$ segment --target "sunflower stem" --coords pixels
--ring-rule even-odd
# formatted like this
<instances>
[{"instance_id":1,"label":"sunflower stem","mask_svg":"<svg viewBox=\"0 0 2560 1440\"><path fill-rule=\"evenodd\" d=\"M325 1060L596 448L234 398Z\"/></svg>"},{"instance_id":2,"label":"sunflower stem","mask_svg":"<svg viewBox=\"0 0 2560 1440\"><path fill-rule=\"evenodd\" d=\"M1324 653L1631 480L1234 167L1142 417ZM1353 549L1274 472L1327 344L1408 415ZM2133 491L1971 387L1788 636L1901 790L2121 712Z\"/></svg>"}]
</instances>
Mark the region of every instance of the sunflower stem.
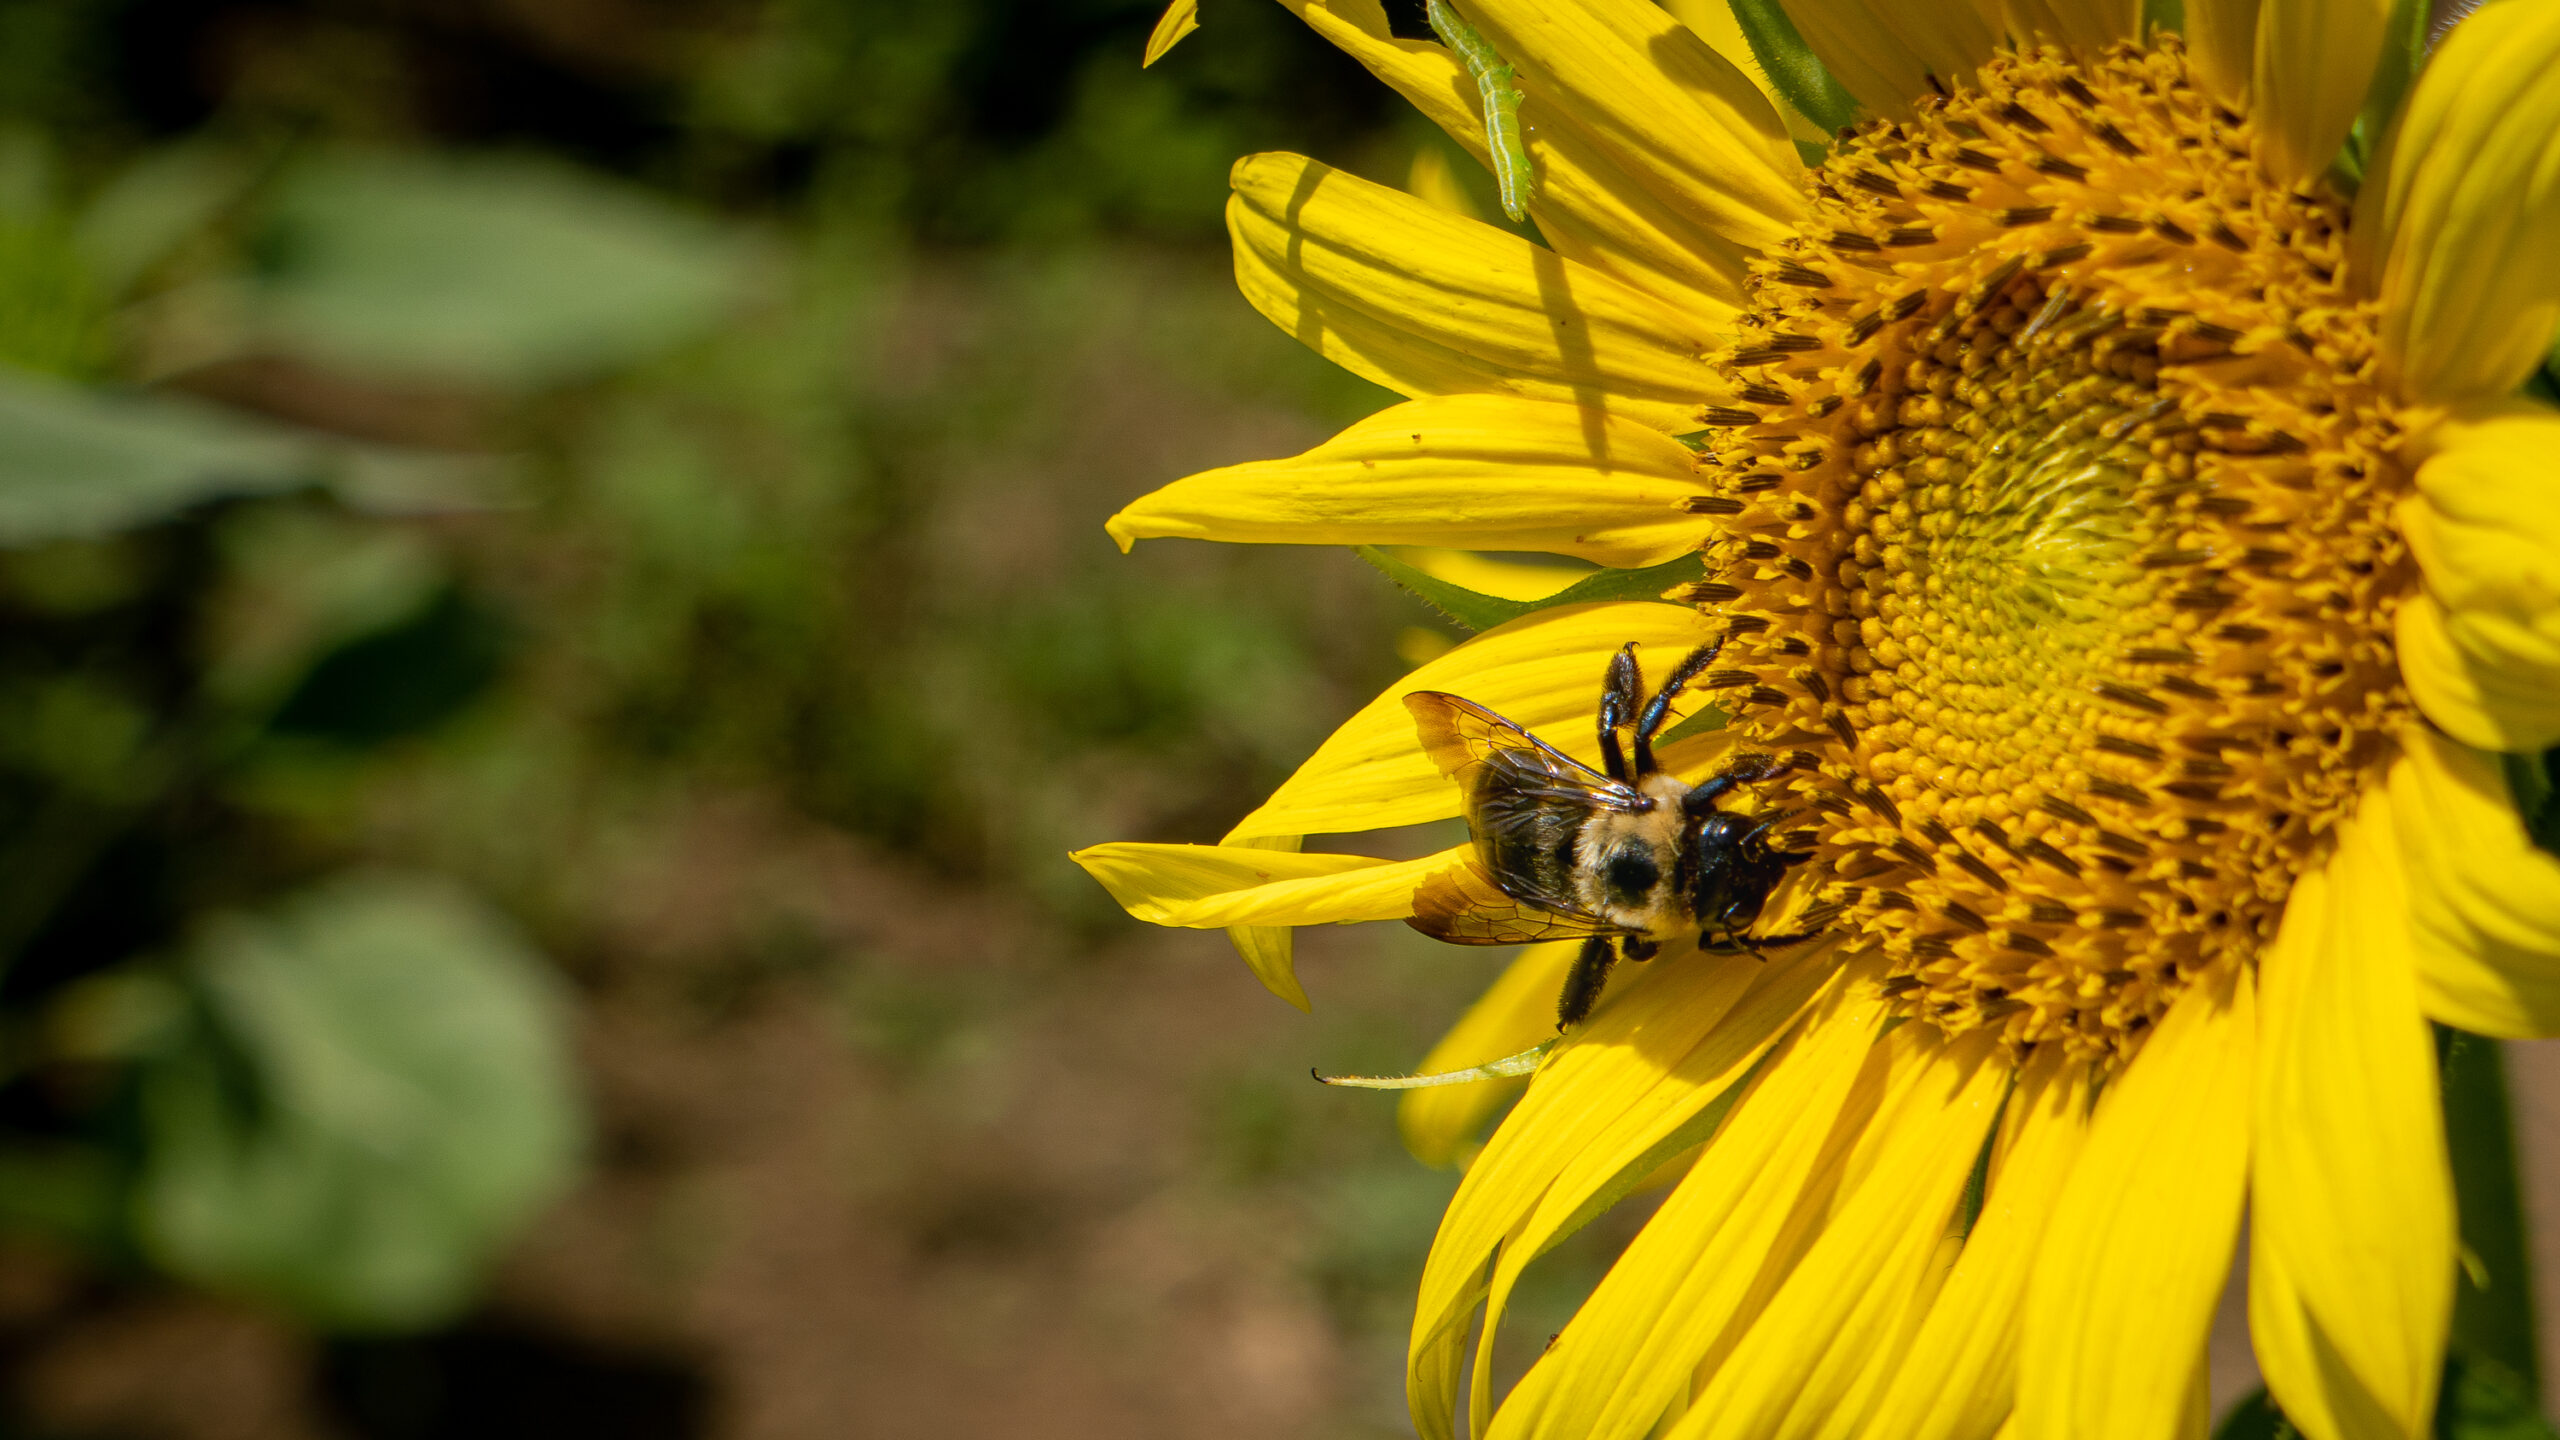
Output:
<instances>
[{"instance_id":1,"label":"sunflower stem","mask_svg":"<svg viewBox=\"0 0 2560 1440\"><path fill-rule=\"evenodd\" d=\"M2527 1244L2502 1046L2497 1041L2438 1025L2436 1032L2442 1071L2443 1103L2465 1261L2458 1279L2450 1345L2456 1352L2493 1362L2513 1373L2529 1396L2540 1396L2540 1382L2530 1254Z\"/></svg>"}]
</instances>

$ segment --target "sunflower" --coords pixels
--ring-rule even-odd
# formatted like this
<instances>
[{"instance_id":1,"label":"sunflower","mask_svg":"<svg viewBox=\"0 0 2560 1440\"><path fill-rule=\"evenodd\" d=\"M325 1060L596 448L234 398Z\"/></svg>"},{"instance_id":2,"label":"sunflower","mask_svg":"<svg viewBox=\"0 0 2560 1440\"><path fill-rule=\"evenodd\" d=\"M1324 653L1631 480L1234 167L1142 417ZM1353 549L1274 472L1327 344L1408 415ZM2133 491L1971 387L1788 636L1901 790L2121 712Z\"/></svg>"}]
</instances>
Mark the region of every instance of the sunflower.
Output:
<instances>
[{"instance_id":1,"label":"sunflower","mask_svg":"<svg viewBox=\"0 0 2560 1440\"><path fill-rule=\"evenodd\" d=\"M1288 926L1412 918L1418 893L1480 863L1471 844L1411 862L1298 850L1300 838L1447 819L1461 805L1401 702L1420 689L1463 695L1589 761L1600 676L1630 642L1665 660L1720 639L1702 716L1675 730L1663 762L1692 782L1743 752L1782 757L1783 776L1749 788L1806 853L1762 927L1823 935L1765 958L1669 945L1554 1045L1467 1168L1428 1257L1411 1340L1408 1397L1423 1435L1540 1436L2160 1436L2202 1432L2207 1329L2246 1214L2252 1335L2273 1397L2316 1440L2427 1432L2451 1311L2458 1244L2429 1020L2509 1038L2560 1032L2560 865L2520 819L2509 773L2560 740L2560 412L2528 394L2560 313L2560 7L2492 3L2425 56L2407 6L2364 0L2192 0L2165 26L2126 0L1813 0L1661 9L1643 0L1457 0L1464 25L1514 72L1537 241L1294 155L1243 159L1228 212L1243 294L1317 352L1410 398L1303 455L1192 475L1114 516L1113 536L1552 552L1665 583L1664 594L1533 608L1423 665L1352 718L1218 846L1100 845L1077 856L1137 917L1228 931L1268 986L1296 1002ZM1490 1347L1524 1266L1650 1177L1671 1188L1572 1320L1507 1396L1492 1394ZM1494 86L1366 0L1282 0L1483 159ZM1426 1063L1462 1067L1538 1041L1571 943L1530 947ZM1415 1148L1454 1158L1515 1081L1408 1095Z\"/></svg>"}]
</instances>

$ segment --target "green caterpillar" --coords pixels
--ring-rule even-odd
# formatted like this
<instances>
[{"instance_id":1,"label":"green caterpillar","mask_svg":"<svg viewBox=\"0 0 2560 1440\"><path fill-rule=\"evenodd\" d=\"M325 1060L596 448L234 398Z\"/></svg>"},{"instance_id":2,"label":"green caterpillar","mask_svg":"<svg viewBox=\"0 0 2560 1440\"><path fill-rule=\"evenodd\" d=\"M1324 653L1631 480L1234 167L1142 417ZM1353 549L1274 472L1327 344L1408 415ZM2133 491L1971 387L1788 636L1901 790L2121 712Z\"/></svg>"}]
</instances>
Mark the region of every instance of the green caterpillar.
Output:
<instances>
[{"instance_id":1,"label":"green caterpillar","mask_svg":"<svg viewBox=\"0 0 2560 1440\"><path fill-rule=\"evenodd\" d=\"M1426 0L1426 16L1434 33L1459 57L1479 87L1491 163L1504 213L1515 222L1526 219L1528 200L1536 184L1522 136L1518 113L1522 95L1514 83L1515 69L1444 0Z\"/></svg>"}]
</instances>

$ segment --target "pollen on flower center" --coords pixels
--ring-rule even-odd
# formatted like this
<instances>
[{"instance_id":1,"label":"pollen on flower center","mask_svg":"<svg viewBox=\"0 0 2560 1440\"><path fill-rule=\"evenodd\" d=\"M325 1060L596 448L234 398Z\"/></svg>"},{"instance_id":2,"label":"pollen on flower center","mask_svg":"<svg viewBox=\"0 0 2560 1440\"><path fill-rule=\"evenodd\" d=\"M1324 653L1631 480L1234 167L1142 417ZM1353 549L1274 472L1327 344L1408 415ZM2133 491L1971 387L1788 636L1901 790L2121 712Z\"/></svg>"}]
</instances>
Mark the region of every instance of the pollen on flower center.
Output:
<instances>
[{"instance_id":1,"label":"pollen on flower center","mask_svg":"<svg viewBox=\"0 0 2560 1440\"><path fill-rule=\"evenodd\" d=\"M1696 506L1721 521L1698 602L1733 623L1717 685L1751 743L1799 754L1795 780L1827 923L1864 933L1894 960L1890 990L1909 1013L1954 1030L1994 1024L2019 1045L2058 1039L2087 1054L2121 1049L2199 972L2244 960L2271 936L2285 897L2409 709L2390 642L2392 611L2414 577L2390 510L2406 486L2393 410L2372 379L2373 318L2339 276L2345 215L2334 202L2270 185L2253 156L2249 124L2191 86L2175 39L2081 63L2055 51L2003 54L1967 89L1847 136L1815 177L1814 218L1784 252L1760 263L1745 337L1722 358L1744 405L1708 409L1706 449L1722 483Z\"/></svg>"}]
</instances>

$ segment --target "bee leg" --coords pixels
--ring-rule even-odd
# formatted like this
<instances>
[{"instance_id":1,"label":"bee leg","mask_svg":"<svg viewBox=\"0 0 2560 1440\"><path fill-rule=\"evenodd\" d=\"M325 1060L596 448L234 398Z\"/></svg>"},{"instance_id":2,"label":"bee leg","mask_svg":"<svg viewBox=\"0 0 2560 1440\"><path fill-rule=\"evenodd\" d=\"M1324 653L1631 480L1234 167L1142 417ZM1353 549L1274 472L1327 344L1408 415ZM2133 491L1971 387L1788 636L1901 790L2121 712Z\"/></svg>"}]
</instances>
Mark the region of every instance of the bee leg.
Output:
<instances>
[{"instance_id":1,"label":"bee leg","mask_svg":"<svg viewBox=\"0 0 2560 1440\"><path fill-rule=\"evenodd\" d=\"M1631 779L1617 732L1632 723L1642 702L1643 682L1634 642L1630 642L1612 657L1607 670L1597 721L1604 771L1611 779L1625 783ZM1646 753L1641 736L1638 741L1640 760ZM1634 774L1646 773L1641 767Z\"/></svg>"},{"instance_id":2,"label":"bee leg","mask_svg":"<svg viewBox=\"0 0 2560 1440\"><path fill-rule=\"evenodd\" d=\"M1587 939L1569 971L1558 1000L1558 1031L1569 1030L1587 1018L1601 994L1609 972L1618 957L1610 936L1596 935Z\"/></svg>"},{"instance_id":3,"label":"bee leg","mask_svg":"<svg viewBox=\"0 0 2560 1440\"><path fill-rule=\"evenodd\" d=\"M1747 938L1745 943L1758 947L1782 947L1805 942L1819 937L1825 931L1813 930L1801 932L1765 935Z\"/></svg>"},{"instance_id":4,"label":"bee leg","mask_svg":"<svg viewBox=\"0 0 2560 1440\"><path fill-rule=\"evenodd\" d=\"M1788 769L1786 761L1776 755L1756 752L1740 756L1722 770L1691 789L1682 801L1684 812L1690 815L1704 815L1713 810L1715 801L1736 787L1768 779Z\"/></svg>"},{"instance_id":5,"label":"bee leg","mask_svg":"<svg viewBox=\"0 0 2560 1440\"><path fill-rule=\"evenodd\" d=\"M1721 635L1692 650L1674 670L1635 723L1634 747L1637 776L1649 775L1657 769L1651 746L1652 739L1668 716L1670 703L1718 656L1725 637Z\"/></svg>"},{"instance_id":6,"label":"bee leg","mask_svg":"<svg viewBox=\"0 0 2560 1440\"><path fill-rule=\"evenodd\" d=\"M1659 944L1648 937L1634 936L1622 936L1619 943L1620 958L1627 961L1640 962L1649 960L1659 953Z\"/></svg>"}]
</instances>

